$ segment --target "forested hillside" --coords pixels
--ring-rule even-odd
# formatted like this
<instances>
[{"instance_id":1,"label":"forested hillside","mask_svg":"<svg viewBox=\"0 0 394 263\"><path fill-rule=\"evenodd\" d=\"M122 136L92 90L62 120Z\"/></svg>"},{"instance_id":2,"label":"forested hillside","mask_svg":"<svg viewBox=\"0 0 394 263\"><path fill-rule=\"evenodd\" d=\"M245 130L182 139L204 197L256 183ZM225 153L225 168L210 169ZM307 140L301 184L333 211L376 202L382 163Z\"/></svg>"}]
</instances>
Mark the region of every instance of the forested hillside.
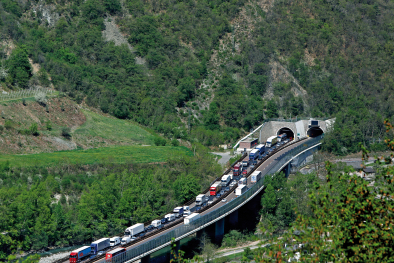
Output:
<instances>
[{"instance_id":1,"label":"forested hillside","mask_svg":"<svg viewBox=\"0 0 394 263\"><path fill-rule=\"evenodd\" d=\"M369 144L382 136L382 119L393 115L391 96L393 41L392 29L393 19L393 3L381 0L367 1L313 1L307 0L285 1L227 1L223 0L177 1L163 0L157 1L127 0L21 1L1 0L0 14L1 56L1 86L7 90L28 88L36 85L51 86L65 92L79 103L84 102L120 118L128 118L151 127L171 138L196 139L207 145L230 142L265 118L298 116L337 117L335 133L327 137L325 148L338 154L355 151L356 142ZM122 33L123 46L104 38L102 33L110 23L116 24ZM294 80L287 81L277 77L282 70ZM214 63L214 59L221 59L219 64ZM307 91L297 93L294 89Z\"/></svg>"}]
</instances>

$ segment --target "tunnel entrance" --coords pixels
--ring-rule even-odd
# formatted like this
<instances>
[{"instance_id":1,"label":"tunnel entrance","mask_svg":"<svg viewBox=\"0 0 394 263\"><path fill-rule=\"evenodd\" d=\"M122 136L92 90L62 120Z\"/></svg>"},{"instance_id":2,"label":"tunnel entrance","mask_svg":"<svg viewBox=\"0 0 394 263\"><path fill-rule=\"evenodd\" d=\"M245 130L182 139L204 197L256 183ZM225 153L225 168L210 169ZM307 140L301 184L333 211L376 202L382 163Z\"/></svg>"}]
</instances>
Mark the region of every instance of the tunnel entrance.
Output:
<instances>
[{"instance_id":1,"label":"tunnel entrance","mask_svg":"<svg viewBox=\"0 0 394 263\"><path fill-rule=\"evenodd\" d=\"M322 129L319 127L312 127L307 131L307 135L310 137L315 137L319 136L324 133Z\"/></svg>"},{"instance_id":2,"label":"tunnel entrance","mask_svg":"<svg viewBox=\"0 0 394 263\"><path fill-rule=\"evenodd\" d=\"M280 129L277 133L277 135L280 135L284 133L287 135L287 138L292 139L294 139L294 133L290 128L284 127Z\"/></svg>"}]
</instances>

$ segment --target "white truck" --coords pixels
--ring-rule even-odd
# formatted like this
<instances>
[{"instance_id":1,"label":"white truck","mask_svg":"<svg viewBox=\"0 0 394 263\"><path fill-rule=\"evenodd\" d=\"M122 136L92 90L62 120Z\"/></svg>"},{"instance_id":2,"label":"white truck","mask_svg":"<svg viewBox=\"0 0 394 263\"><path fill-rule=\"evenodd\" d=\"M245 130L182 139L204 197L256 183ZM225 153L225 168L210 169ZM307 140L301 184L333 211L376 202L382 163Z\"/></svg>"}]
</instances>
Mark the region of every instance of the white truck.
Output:
<instances>
[{"instance_id":1,"label":"white truck","mask_svg":"<svg viewBox=\"0 0 394 263\"><path fill-rule=\"evenodd\" d=\"M246 185L247 183L247 178L242 178L238 181L238 185Z\"/></svg>"},{"instance_id":2,"label":"white truck","mask_svg":"<svg viewBox=\"0 0 394 263\"><path fill-rule=\"evenodd\" d=\"M135 237L139 234L144 231L144 225L143 223L140 223L136 224L126 229L124 235L126 236Z\"/></svg>"},{"instance_id":3,"label":"white truck","mask_svg":"<svg viewBox=\"0 0 394 263\"><path fill-rule=\"evenodd\" d=\"M161 220L153 220L151 224L153 227L158 228L161 226Z\"/></svg>"},{"instance_id":4,"label":"white truck","mask_svg":"<svg viewBox=\"0 0 394 263\"><path fill-rule=\"evenodd\" d=\"M247 189L247 186L245 185L240 185L236 188L235 193L236 194L234 195L239 196L245 193Z\"/></svg>"},{"instance_id":5,"label":"white truck","mask_svg":"<svg viewBox=\"0 0 394 263\"><path fill-rule=\"evenodd\" d=\"M268 148L270 148L276 144L278 139L277 136L272 136L267 139L265 147Z\"/></svg>"},{"instance_id":6,"label":"white truck","mask_svg":"<svg viewBox=\"0 0 394 263\"><path fill-rule=\"evenodd\" d=\"M184 218L184 224L187 225L188 225L194 221L200 218L200 214L198 213L192 213L192 214Z\"/></svg>"},{"instance_id":7,"label":"white truck","mask_svg":"<svg viewBox=\"0 0 394 263\"><path fill-rule=\"evenodd\" d=\"M226 186L230 183L231 179L231 177L228 173L227 175L224 175L221 180L222 186Z\"/></svg>"},{"instance_id":8,"label":"white truck","mask_svg":"<svg viewBox=\"0 0 394 263\"><path fill-rule=\"evenodd\" d=\"M124 245L129 243L130 241L131 243L131 239L130 236L127 236L123 237L121 241L121 245Z\"/></svg>"},{"instance_id":9,"label":"white truck","mask_svg":"<svg viewBox=\"0 0 394 263\"><path fill-rule=\"evenodd\" d=\"M183 215L183 211L184 213L183 207L178 207L174 208L173 212L177 218L180 217L184 216Z\"/></svg>"},{"instance_id":10,"label":"white truck","mask_svg":"<svg viewBox=\"0 0 394 263\"><path fill-rule=\"evenodd\" d=\"M116 236L117 237L114 237L110 238L110 245L111 247L119 245L121 242L121 238Z\"/></svg>"},{"instance_id":11,"label":"white truck","mask_svg":"<svg viewBox=\"0 0 394 263\"><path fill-rule=\"evenodd\" d=\"M252 173L251 176L251 183L255 183L259 181L261 178L261 171L256 171Z\"/></svg>"},{"instance_id":12,"label":"white truck","mask_svg":"<svg viewBox=\"0 0 394 263\"><path fill-rule=\"evenodd\" d=\"M164 218L166 218L168 222L174 221L176 218L174 214L168 214L164 216L166 217Z\"/></svg>"},{"instance_id":13,"label":"white truck","mask_svg":"<svg viewBox=\"0 0 394 263\"><path fill-rule=\"evenodd\" d=\"M206 200L206 199L204 194L201 194L197 196L196 199L196 205L200 206L204 204Z\"/></svg>"}]
</instances>

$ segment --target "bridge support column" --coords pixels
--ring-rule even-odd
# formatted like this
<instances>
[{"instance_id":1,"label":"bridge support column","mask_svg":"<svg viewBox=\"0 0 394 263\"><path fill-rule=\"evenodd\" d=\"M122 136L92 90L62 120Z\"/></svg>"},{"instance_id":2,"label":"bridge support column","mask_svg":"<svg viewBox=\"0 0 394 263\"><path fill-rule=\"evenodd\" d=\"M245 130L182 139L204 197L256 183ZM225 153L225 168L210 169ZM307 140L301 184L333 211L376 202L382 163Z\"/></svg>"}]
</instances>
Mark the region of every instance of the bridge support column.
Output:
<instances>
[{"instance_id":1,"label":"bridge support column","mask_svg":"<svg viewBox=\"0 0 394 263\"><path fill-rule=\"evenodd\" d=\"M283 171L285 174L286 179L289 175L291 170L291 164L290 163L288 164L283 168Z\"/></svg>"},{"instance_id":2,"label":"bridge support column","mask_svg":"<svg viewBox=\"0 0 394 263\"><path fill-rule=\"evenodd\" d=\"M150 255L148 255L142 258L141 259L141 263L149 263L150 261Z\"/></svg>"},{"instance_id":3,"label":"bridge support column","mask_svg":"<svg viewBox=\"0 0 394 263\"><path fill-rule=\"evenodd\" d=\"M222 240L224 233L224 218L223 218L219 220L215 223L215 240L216 242L220 242Z\"/></svg>"},{"instance_id":4,"label":"bridge support column","mask_svg":"<svg viewBox=\"0 0 394 263\"><path fill-rule=\"evenodd\" d=\"M234 212L229 215L229 221L230 225L235 226L239 225L238 224L238 210L235 210Z\"/></svg>"}]
</instances>

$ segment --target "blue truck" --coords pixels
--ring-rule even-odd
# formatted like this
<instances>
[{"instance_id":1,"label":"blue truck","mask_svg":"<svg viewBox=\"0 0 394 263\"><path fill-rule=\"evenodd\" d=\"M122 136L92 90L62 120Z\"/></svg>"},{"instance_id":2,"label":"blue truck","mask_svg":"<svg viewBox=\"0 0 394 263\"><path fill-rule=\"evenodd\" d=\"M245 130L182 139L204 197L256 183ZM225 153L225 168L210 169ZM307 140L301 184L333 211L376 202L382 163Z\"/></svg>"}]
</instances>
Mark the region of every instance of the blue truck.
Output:
<instances>
[{"instance_id":1,"label":"blue truck","mask_svg":"<svg viewBox=\"0 0 394 263\"><path fill-rule=\"evenodd\" d=\"M93 257L97 255L99 251L102 251L108 249L106 248L110 248L110 238L104 238L100 239L91 243L90 248L91 246L91 257Z\"/></svg>"},{"instance_id":2,"label":"blue truck","mask_svg":"<svg viewBox=\"0 0 394 263\"><path fill-rule=\"evenodd\" d=\"M257 149L252 150L249 154L249 160L256 160L260 154L259 155L259 150Z\"/></svg>"},{"instance_id":3,"label":"blue truck","mask_svg":"<svg viewBox=\"0 0 394 263\"><path fill-rule=\"evenodd\" d=\"M259 152L260 156L261 155L265 152L265 145L263 144L259 144L261 145L256 146L256 148Z\"/></svg>"}]
</instances>

